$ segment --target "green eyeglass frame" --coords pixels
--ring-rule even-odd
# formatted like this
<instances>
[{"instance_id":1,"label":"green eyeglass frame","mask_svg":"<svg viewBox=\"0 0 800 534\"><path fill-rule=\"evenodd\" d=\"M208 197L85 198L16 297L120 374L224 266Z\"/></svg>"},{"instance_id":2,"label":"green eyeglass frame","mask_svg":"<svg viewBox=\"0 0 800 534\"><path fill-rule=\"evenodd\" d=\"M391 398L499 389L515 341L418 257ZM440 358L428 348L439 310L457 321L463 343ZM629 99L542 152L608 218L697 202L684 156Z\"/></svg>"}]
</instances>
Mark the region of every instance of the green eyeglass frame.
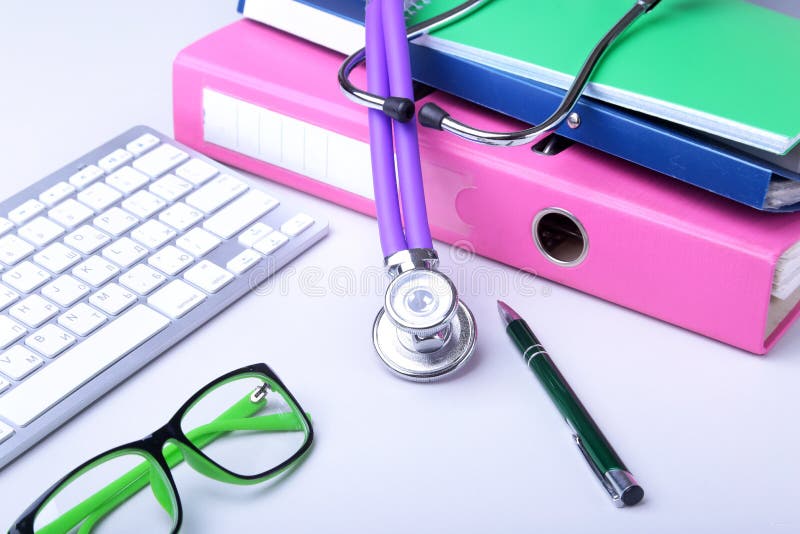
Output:
<instances>
[{"instance_id":1,"label":"green eyeglass frame","mask_svg":"<svg viewBox=\"0 0 800 534\"><path fill-rule=\"evenodd\" d=\"M313 429L309 417L275 373L265 364L259 363L230 372L211 382L192 396L173 416L167 424L144 438L112 449L96 456L76 468L48 489L26 510L9 530L9 534L60 534L65 532L90 533L97 523L144 488L150 486L158 503L166 510L173 520L172 534L179 532L182 521L182 508L178 491L170 470L184 460L194 469L204 475L222 482L241 485L259 484L281 474L297 464L306 455L313 443ZM202 448L233 431L280 432L295 431L304 432L304 441L293 455L265 471L250 475L238 474L224 467L203 452ZM127 454L136 454L142 457L143 462L38 530L34 530L34 523L39 512L68 485L85 473L103 463ZM186 413L210 393L226 383L248 377L262 380L264 385L238 401L211 422L184 433L181 423ZM276 413L254 417L267 403L266 391L271 389L281 395L291 408L292 412Z\"/></svg>"}]
</instances>

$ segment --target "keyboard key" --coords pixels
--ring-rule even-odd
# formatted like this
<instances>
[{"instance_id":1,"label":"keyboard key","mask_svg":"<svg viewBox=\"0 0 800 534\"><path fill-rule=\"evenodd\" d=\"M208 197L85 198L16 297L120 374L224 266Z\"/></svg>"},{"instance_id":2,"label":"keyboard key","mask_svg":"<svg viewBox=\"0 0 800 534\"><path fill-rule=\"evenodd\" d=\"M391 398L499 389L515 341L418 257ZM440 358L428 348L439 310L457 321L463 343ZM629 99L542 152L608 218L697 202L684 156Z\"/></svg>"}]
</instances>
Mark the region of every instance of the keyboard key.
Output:
<instances>
[{"instance_id":1,"label":"keyboard key","mask_svg":"<svg viewBox=\"0 0 800 534\"><path fill-rule=\"evenodd\" d=\"M125 150L121 149L118 149L113 152L99 161L97 165L106 172L111 172L124 165L133 159L133 155Z\"/></svg>"},{"instance_id":2,"label":"keyboard key","mask_svg":"<svg viewBox=\"0 0 800 534\"><path fill-rule=\"evenodd\" d=\"M0 238L0 261L10 266L15 264L32 253L35 249L32 245L13 234L10 234Z\"/></svg>"},{"instance_id":3,"label":"keyboard key","mask_svg":"<svg viewBox=\"0 0 800 534\"><path fill-rule=\"evenodd\" d=\"M1 377L0 378L0 393L1 393L10 387L10 383L6 380ZM0 423L0 444L3 440L3 435L2 437L3 428L4 424Z\"/></svg>"},{"instance_id":4,"label":"keyboard key","mask_svg":"<svg viewBox=\"0 0 800 534\"><path fill-rule=\"evenodd\" d=\"M206 295L188 284L181 280L174 280L148 298L148 303L159 311L174 319L178 319L196 307L206 299Z\"/></svg>"},{"instance_id":5,"label":"keyboard key","mask_svg":"<svg viewBox=\"0 0 800 534\"><path fill-rule=\"evenodd\" d=\"M170 227L156 220L148 220L131 232L131 237L137 241L150 249L156 249L173 238L177 233Z\"/></svg>"},{"instance_id":6,"label":"keyboard key","mask_svg":"<svg viewBox=\"0 0 800 534\"><path fill-rule=\"evenodd\" d=\"M154 147L160 143L159 139L154 135L147 133L134 140L126 145L126 150L137 157Z\"/></svg>"},{"instance_id":7,"label":"keyboard key","mask_svg":"<svg viewBox=\"0 0 800 534\"><path fill-rule=\"evenodd\" d=\"M129 213L117 207L112 207L93 220L93 224L98 228L114 236L118 236L126 232L138 223L138 219Z\"/></svg>"},{"instance_id":8,"label":"keyboard key","mask_svg":"<svg viewBox=\"0 0 800 534\"><path fill-rule=\"evenodd\" d=\"M35 199L30 199L8 213L8 219L18 225L22 224L45 210L47 206Z\"/></svg>"},{"instance_id":9,"label":"keyboard key","mask_svg":"<svg viewBox=\"0 0 800 534\"><path fill-rule=\"evenodd\" d=\"M64 351L68 347L72 345L76 342L76 338L64 330L53 324L47 324L26 339L25 344L29 347L48 358L52 358Z\"/></svg>"},{"instance_id":10,"label":"keyboard key","mask_svg":"<svg viewBox=\"0 0 800 534\"><path fill-rule=\"evenodd\" d=\"M23 346L17 345L5 351L0 357L0 372L12 379L17 381L21 380L43 364L43 360L38 356Z\"/></svg>"},{"instance_id":11,"label":"keyboard key","mask_svg":"<svg viewBox=\"0 0 800 534\"><path fill-rule=\"evenodd\" d=\"M310 227L315 223L314 219L308 215L303 213L299 213L281 225L281 232L291 237L295 237Z\"/></svg>"},{"instance_id":12,"label":"keyboard key","mask_svg":"<svg viewBox=\"0 0 800 534\"><path fill-rule=\"evenodd\" d=\"M168 245L153 255L148 260L148 264L171 276L175 275L187 267L194 262L193 256L171 245Z\"/></svg>"},{"instance_id":13,"label":"keyboard key","mask_svg":"<svg viewBox=\"0 0 800 534\"><path fill-rule=\"evenodd\" d=\"M49 365L9 392L0 397L0 415L18 426L25 426L41 414L113 363L133 350L169 325L169 319L141 304L135 307L86 340L67 351Z\"/></svg>"},{"instance_id":14,"label":"keyboard key","mask_svg":"<svg viewBox=\"0 0 800 534\"><path fill-rule=\"evenodd\" d=\"M40 216L34 219L20 228L18 233L21 237L39 247L46 245L58 237L65 233L64 228L53 222L49 219Z\"/></svg>"},{"instance_id":15,"label":"keyboard key","mask_svg":"<svg viewBox=\"0 0 800 534\"><path fill-rule=\"evenodd\" d=\"M105 259L99 256L89 256L86 260L79 264L72 270L72 274L86 283L96 287L102 285L116 275L120 270L117 266Z\"/></svg>"},{"instance_id":16,"label":"keyboard key","mask_svg":"<svg viewBox=\"0 0 800 534\"><path fill-rule=\"evenodd\" d=\"M58 310L57 306L38 295L34 294L13 305L9 309L9 314L14 318L32 328L36 328L57 314Z\"/></svg>"},{"instance_id":17,"label":"keyboard key","mask_svg":"<svg viewBox=\"0 0 800 534\"><path fill-rule=\"evenodd\" d=\"M230 282L234 277L231 273L226 270L207 260L203 260L184 273L183 278L208 293L215 293Z\"/></svg>"},{"instance_id":18,"label":"keyboard key","mask_svg":"<svg viewBox=\"0 0 800 534\"><path fill-rule=\"evenodd\" d=\"M0 423L0 444L12 436L15 432L13 428L1 422ZM5 388L0 387L0 391ZM8 384L6 381L6 387Z\"/></svg>"},{"instance_id":19,"label":"keyboard key","mask_svg":"<svg viewBox=\"0 0 800 534\"><path fill-rule=\"evenodd\" d=\"M75 192L75 187L67 182L59 182L40 194L38 198L40 202L51 208Z\"/></svg>"},{"instance_id":20,"label":"keyboard key","mask_svg":"<svg viewBox=\"0 0 800 534\"><path fill-rule=\"evenodd\" d=\"M68 181L73 186L79 189L86 187L100 178L104 175L104 171L95 165L88 165L70 177Z\"/></svg>"},{"instance_id":21,"label":"keyboard key","mask_svg":"<svg viewBox=\"0 0 800 534\"><path fill-rule=\"evenodd\" d=\"M89 303L110 315L117 315L132 305L137 301L137 297L131 292L114 283L110 283L90 296Z\"/></svg>"},{"instance_id":22,"label":"keyboard key","mask_svg":"<svg viewBox=\"0 0 800 534\"><path fill-rule=\"evenodd\" d=\"M247 229L238 236L238 242L245 247L253 247L251 246L274 230L264 223L258 222Z\"/></svg>"},{"instance_id":23,"label":"keyboard key","mask_svg":"<svg viewBox=\"0 0 800 534\"><path fill-rule=\"evenodd\" d=\"M122 207L142 219L148 218L166 206L166 202L151 192L142 190L135 193L130 197L126 199L122 202Z\"/></svg>"},{"instance_id":24,"label":"keyboard key","mask_svg":"<svg viewBox=\"0 0 800 534\"><path fill-rule=\"evenodd\" d=\"M275 231L253 245L253 248L262 254L267 255L273 252L282 246L288 241L288 237L282 233L277 231Z\"/></svg>"},{"instance_id":25,"label":"keyboard key","mask_svg":"<svg viewBox=\"0 0 800 534\"><path fill-rule=\"evenodd\" d=\"M176 169L175 174L179 177L185 179L195 185L199 185L204 183L218 173L218 170L213 166L199 159L193 159Z\"/></svg>"},{"instance_id":26,"label":"keyboard key","mask_svg":"<svg viewBox=\"0 0 800 534\"><path fill-rule=\"evenodd\" d=\"M92 307L84 303L79 303L58 318L58 323L79 336L86 336L107 321L107 317Z\"/></svg>"},{"instance_id":27,"label":"keyboard key","mask_svg":"<svg viewBox=\"0 0 800 534\"><path fill-rule=\"evenodd\" d=\"M244 182L226 174L224 174L214 179L186 198L186 203L208 214L212 213L248 189L248 187Z\"/></svg>"},{"instance_id":28,"label":"keyboard key","mask_svg":"<svg viewBox=\"0 0 800 534\"><path fill-rule=\"evenodd\" d=\"M0 348L4 348L21 338L21 337L27 333L26 328L12 319L4 315L0 315Z\"/></svg>"},{"instance_id":29,"label":"keyboard key","mask_svg":"<svg viewBox=\"0 0 800 534\"><path fill-rule=\"evenodd\" d=\"M112 261L121 267L126 268L134 264L147 255L148 249L142 245L126 237L122 237L109 245L102 250L102 256Z\"/></svg>"},{"instance_id":30,"label":"keyboard key","mask_svg":"<svg viewBox=\"0 0 800 534\"><path fill-rule=\"evenodd\" d=\"M61 243L54 243L33 256L33 261L50 271L57 274L74 265L81 259L81 255L77 252Z\"/></svg>"},{"instance_id":31,"label":"keyboard key","mask_svg":"<svg viewBox=\"0 0 800 534\"><path fill-rule=\"evenodd\" d=\"M64 238L64 243L79 251L84 254L91 254L110 241L111 239L107 234L89 225L84 225L68 235Z\"/></svg>"},{"instance_id":32,"label":"keyboard key","mask_svg":"<svg viewBox=\"0 0 800 534\"><path fill-rule=\"evenodd\" d=\"M2 235L13 229L15 225L10 221L4 217L0 217L0 235Z\"/></svg>"},{"instance_id":33,"label":"keyboard key","mask_svg":"<svg viewBox=\"0 0 800 534\"><path fill-rule=\"evenodd\" d=\"M146 295L156 288L161 286L167 280L165 275L148 266L143 264L138 264L119 278L119 283L124 286L141 295Z\"/></svg>"},{"instance_id":34,"label":"keyboard key","mask_svg":"<svg viewBox=\"0 0 800 534\"><path fill-rule=\"evenodd\" d=\"M2 275L2 280L15 289L23 293L28 293L39 287L50 279L50 274L30 261L24 261Z\"/></svg>"},{"instance_id":35,"label":"keyboard key","mask_svg":"<svg viewBox=\"0 0 800 534\"><path fill-rule=\"evenodd\" d=\"M226 266L227 270L239 275L245 272L251 268L261 260L262 256L258 253L251 249L246 249L227 262Z\"/></svg>"},{"instance_id":36,"label":"keyboard key","mask_svg":"<svg viewBox=\"0 0 800 534\"><path fill-rule=\"evenodd\" d=\"M159 220L173 227L182 232L189 228L203 218L202 212L181 202L179 202L162 211L159 215Z\"/></svg>"},{"instance_id":37,"label":"keyboard key","mask_svg":"<svg viewBox=\"0 0 800 534\"><path fill-rule=\"evenodd\" d=\"M96 212L101 212L122 198L122 194L115 189L104 183L96 183L77 194L77 200L91 208Z\"/></svg>"},{"instance_id":38,"label":"keyboard key","mask_svg":"<svg viewBox=\"0 0 800 534\"><path fill-rule=\"evenodd\" d=\"M14 302L19 299L19 295L14 291L6 286L0 283L0 310L4 309L8 306Z\"/></svg>"},{"instance_id":39,"label":"keyboard key","mask_svg":"<svg viewBox=\"0 0 800 534\"><path fill-rule=\"evenodd\" d=\"M149 190L168 202L172 202L182 197L191 191L193 187L191 183L172 174L168 174L150 185Z\"/></svg>"},{"instance_id":40,"label":"keyboard key","mask_svg":"<svg viewBox=\"0 0 800 534\"><path fill-rule=\"evenodd\" d=\"M201 228L197 227L192 229L188 232L176 240L176 245L180 248L188 252L197 258L202 257L215 248L221 243L221 240L209 232Z\"/></svg>"},{"instance_id":41,"label":"keyboard key","mask_svg":"<svg viewBox=\"0 0 800 534\"><path fill-rule=\"evenodd\" d=\"M158 177L184 161L189 157L187 153L169 144L163 144L134 161L133 167L152 178Z\"/></svg>"},{"instance_id":42,"label":"keyboard key","mask_svg":"<svg viewBox=\"0 0 800 534\"><path fill-rule=\"evenodd\" d=\"M70 306L82 298L90 292L90 287L86 284L69 275L63 275L43 287L40 293L60 306L65 308Z\"/></svg>"},{"instance_id":43,"label":"keyboard key","mask_svg":"<svg viewBox=\"0 0 800 534\"><path fill-rule=\"evenodd\" d=\"M216 214L204 222L203 227L208 230L225 239L229 239L246 226L278 205L278 201L263 192L256 190L251 190L222 209Z\"/></svg>"},{"instance_id":44,"label":"keyboard key","mask_svg":"<svg viewBox=\"0 0 800 534\"><path fill-rule=\"evenodd\" d=\"M63 202L48 212L48 217L65 227L69 228L73 228L84 222L94 215L94 212L86 206L73 199L68 199Z\"/></svg>"},{"instance_id":45,"label":"keyboard key","mask_svg":"<svg viewBox=\"0 0 800 534\"><path fill-rule=\"evenodd\" d=\"M124 166L111 174L106 178L105 182L126 195L130 194L149 182L149 178L142 173L128 166Z\"/></svg>"}]
</instances>

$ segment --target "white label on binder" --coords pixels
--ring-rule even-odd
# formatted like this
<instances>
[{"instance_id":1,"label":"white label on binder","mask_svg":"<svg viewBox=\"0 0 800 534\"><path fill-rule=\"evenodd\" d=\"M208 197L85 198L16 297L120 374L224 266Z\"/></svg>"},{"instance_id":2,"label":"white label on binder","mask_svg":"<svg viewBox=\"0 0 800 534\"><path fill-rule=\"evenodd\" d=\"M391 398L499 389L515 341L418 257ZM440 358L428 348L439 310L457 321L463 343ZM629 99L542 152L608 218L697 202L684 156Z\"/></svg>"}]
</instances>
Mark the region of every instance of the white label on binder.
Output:
<instances>
[{"instance_id":1,"label":"white label on binder","mask_svg":"<svg viewBox=\"0 0 800 534\"><path fill-rule=\"evenodd\" d=\"M274 111L204 88L203 93L204 123L204 140L223 147L306 176L369 199L374 199L369 145L363 142Z\"/></svg>"}]
</instances>

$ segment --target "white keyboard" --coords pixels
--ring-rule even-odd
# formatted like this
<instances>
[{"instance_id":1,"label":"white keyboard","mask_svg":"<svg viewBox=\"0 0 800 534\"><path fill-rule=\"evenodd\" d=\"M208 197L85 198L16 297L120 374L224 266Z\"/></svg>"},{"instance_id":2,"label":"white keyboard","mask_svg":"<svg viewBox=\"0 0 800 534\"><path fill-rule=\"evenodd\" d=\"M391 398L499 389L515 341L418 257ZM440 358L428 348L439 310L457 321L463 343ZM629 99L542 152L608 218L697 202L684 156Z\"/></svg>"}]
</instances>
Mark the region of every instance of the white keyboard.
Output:
<instances>
[{"instance_id":1,"label":"white keyboard","mask_svg":"<svg viewBox=\"0 0 800 534\"><path fill-rule=\"evenodd\" d=\"M136 127L0 204L0 264L0 468L132 373L197 328L326 235L327 224L253 187L228 169L146 127Z\"/></svg>"}]
</instances>

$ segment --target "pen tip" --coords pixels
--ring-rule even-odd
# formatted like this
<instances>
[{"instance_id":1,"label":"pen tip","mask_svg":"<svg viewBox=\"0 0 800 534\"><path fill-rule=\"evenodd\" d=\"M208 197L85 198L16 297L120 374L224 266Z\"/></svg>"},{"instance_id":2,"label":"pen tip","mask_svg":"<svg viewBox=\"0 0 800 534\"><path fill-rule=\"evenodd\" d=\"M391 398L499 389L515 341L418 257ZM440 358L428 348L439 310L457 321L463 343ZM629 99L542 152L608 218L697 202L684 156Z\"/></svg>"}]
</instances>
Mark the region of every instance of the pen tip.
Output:
<instances>
[{"instance_id":1,"label":"pen tip","mask_svg":"<svg viewBox=\"0 0 800 534\"><path fill-rule=\"evenodd\" d=\"M515 320L518 320L522 318L509 306L504 302L498 299L497 304L499 313L502 319L506 325Z\"/></svg>"}]
</instances>

